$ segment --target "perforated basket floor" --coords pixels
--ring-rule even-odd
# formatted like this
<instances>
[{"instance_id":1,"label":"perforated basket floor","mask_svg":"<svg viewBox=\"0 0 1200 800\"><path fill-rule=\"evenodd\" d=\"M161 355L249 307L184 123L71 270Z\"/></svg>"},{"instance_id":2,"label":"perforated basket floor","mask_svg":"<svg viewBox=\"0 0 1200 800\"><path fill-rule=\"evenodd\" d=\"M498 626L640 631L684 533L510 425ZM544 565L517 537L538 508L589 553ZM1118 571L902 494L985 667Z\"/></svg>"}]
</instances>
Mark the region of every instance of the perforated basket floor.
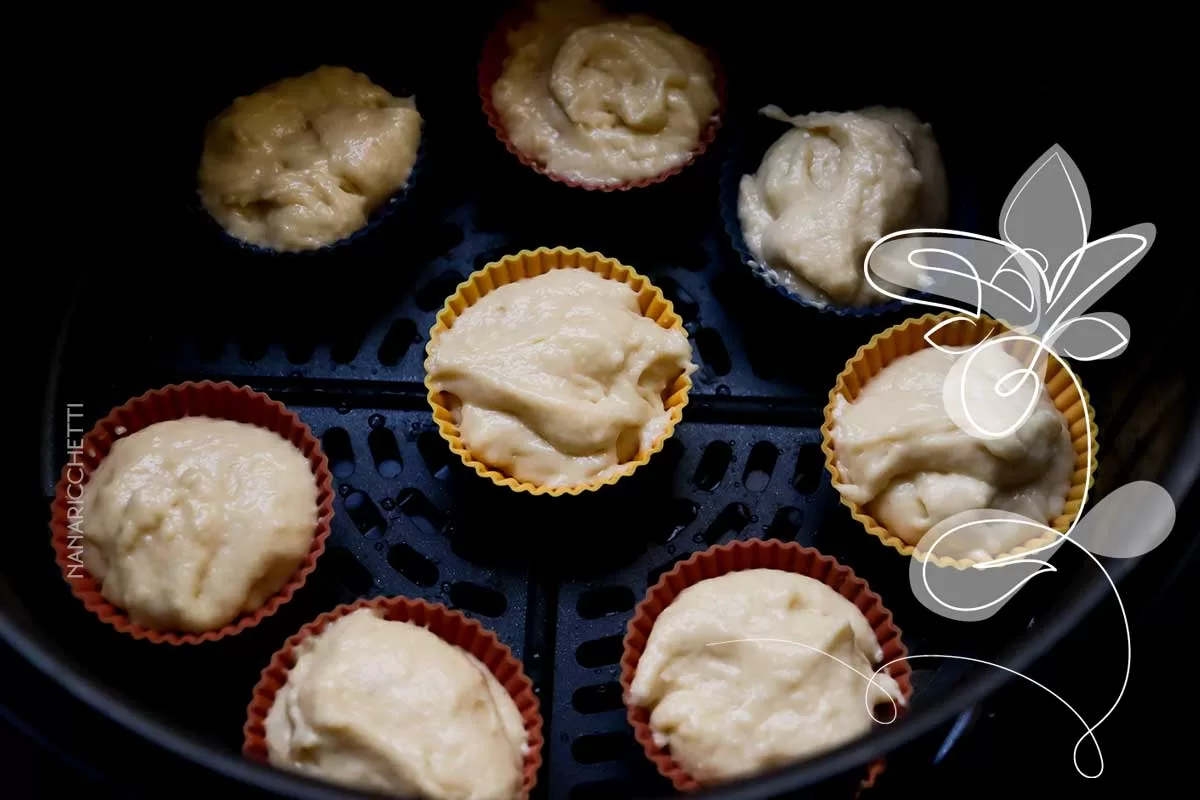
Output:
<instances>
[{"instance_id":1,"label":"perforated basket floor","mask_svg":"<svg viewBox=\"0 0 1200 800\"><path fill-rule=\"evenodd\" d=\"M81 611L51 570L38 586L38 607L62 630L61 646L94 665L95 676L233 754L240 746L242 715L258 672L285 637L325 609L360 596L397 593L444 602L482 620L521 656L543 702L547 743L538 796L575 799L670 793L632 740L617 685L621 637L635 603L664 570L696 550L735 538L768 537L799 541L843 560L884 596L914 653L943 650L986 657L1029 624L1037 593L1018 599L996 620L959 627L923 610L911 597L904 562L858 529L832 492L818 446L821 411L838 370L863 341L901 317L854 320L804 313L757 283L738 262L720 225L717 184L723 139L701 161L661 186L624 194L588 193L556 185L517 164L486 127L478 107L468 46L464 56L437 76L438 91L425 93L427 164L405 207L351 249L303 261L256 256L230 247L186 211L190 172L180 167L179 226L153 275L99 271L77 294L54 395L60 404L79 403L85 428L127 398L168 382L225 378L266 392L295 410L323 441L339 491L329 546L307 586L278 615L246 634L200 648L154 647L119 636ZM636 267L661 287L685 319L700 367L682 425L651 465L606 491L575 498L528 497L501 490L465 470L437 434L424 399L422 360L434 313L465 275L506 253L542 245L592 249ZM964 679L961 662L917 662L914 706ZM64 463L66 439L54 433L54 464Z\"/></svg>"}]
</instances>

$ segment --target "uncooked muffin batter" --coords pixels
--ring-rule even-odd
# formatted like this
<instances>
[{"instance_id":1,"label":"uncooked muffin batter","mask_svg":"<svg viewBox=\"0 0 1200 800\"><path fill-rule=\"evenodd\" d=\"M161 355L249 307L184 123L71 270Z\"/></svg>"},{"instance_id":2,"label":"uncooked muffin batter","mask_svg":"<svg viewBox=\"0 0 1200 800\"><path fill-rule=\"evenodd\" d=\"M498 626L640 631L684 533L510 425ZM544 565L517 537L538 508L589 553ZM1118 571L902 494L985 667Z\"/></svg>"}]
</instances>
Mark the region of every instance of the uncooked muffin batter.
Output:
<instances>
[{"instance_id":1,"label":"uncooked muffin batter","mask_svg":"<svg viewBox=\"0 0 1200 800\"><path fill-rule=\"evenodd\" d=\"M199 192L205 208L232 236L255 245L281 251L311 250L328 245L364 227L370 214L406 184L414 165L421 133L421 119L411 98L396 98L361 74L342 67L324 66L302 76L285 79L246 97L241 97L209 124L199 171Z\"/></svg>"},{"instance_id":2,"label":"uncooked muffin batter","mask_svg":"<svg viewBox=\"0 0 1200 800\"><path fill-rule=\"evenodd\" d=\"M510 54L493 89L493 101L511 144L555 174L586 183L607 184L652 177L687 162L718 107L713 68L703 51L659 22L642 16L612 17L592 2L539 2L534 19L509 35Z\"/></svg>"},{"instance_id":3,"label":"uncooked muffin batter","mask_svg":"<svg viewBox=\"0 0 1200 800\"><path fill-rule=\"evenodd\" d=\"M882 236L904 228L944 226L947 214L947 188L939 151L930 128L907 110L876 107L846 113L814 113L790 118L776 107L766 107L761 113L794 126L769 148L756 174L743 176L740 186L738 213L747 246L756 259L790 290L820 305L864 306L889 301L888 297L865 280L863 264L868 248ZM881 280L889 288L901 293L908 290ZM891 267L913 271L907 264Z\"/></svg>"},{"instance_id":4,"label":"uncooked muffin batter","mask_svg":"<svg viewBox=\"0 0 1200 800\"><path fill-rule=\"evenodd\" d=\"M877 716L884 721L893 718L891 699L904 703L898 684L884 672L869 682L884 654L869 624L857 607L825 584L806 576L773 569L750 569L702 581L683 590L655 621L630 689L632 702L650 711L650 725L657 741L699 783L714 783L754 774L831 749L866 733L874 723L868 708L884 703Z\"/></svg>"},{"instance_id":5,"label":"uncooked muffin batter","mask_svg":"<svg viewBox=\"0 0 1200 800\"><path fill-rule=\"evenodd\" d=\"M1024 366L1001 346L981 347L968 370L963 356L927 348L897 359L869 381L853 404L838 397L832 436L845 496L862 505L891 532L914 546L931 527L950 516L975 509L1001 509L1045 524L1063 511L1075 459L1066 423L1039 380L1032 375L1017 392L1005 398L995 392L996 383ZM994 526L987 540L976 540L984 531L954 533L937 546L937 554L979 557L998 555L1038 535L1035 529L1020 525ZM967 431L1002 432L1017 422L1022 423L1008 435L990 438ZM974 424L964 417L958 388L966 389L966 405ZM1033 412L1022 422L1021 413L1033 402ZM947 395L955 412L953 417L947 407Z\"/></svg>"},{"instance_id":6,"label":"uncooked muffin batter","mask_svg":"<svg viewBox=\"0 0 1200 800\"><path fill-rule=\"evenodd\" d=\"M450 394L464 444L478 460L515 478L546 486L573 485L599 478L649 448L662 433L668 418L662 394L681 373L694 371L690 346L682 330L666 330L640 313L637 295L626 285L581 268L565 268L498 287L464 312L449 329L432 342L426 368L436 390Z\"/></svg>"},{"instance_id":7,"label":"uncooked muffin batter","mask_svg":"<svg viewBox=\"0 0 1200 800\"><path fill-rule=\"evenodd\" d=\"M85 485L82 509L83 561L108 601L125 610L134 622L153 629L199 632L220 628L241 614L253 612L281 588L308 553L315 534L318 510L316 482L307 458L287 440L272 431L248 424L199 416L157 423L117 441Z\"/></svg>"},{"instance_id":8,"label":"uncooked muffin batter","mask_svg":"<svg viewBox=\"0 0 1200 800\"><path fill-rule=\"evenodd\" d=\"M340 784L402 796L458 800L514 800L519 796L527 737L516 703L482 662L421 626L379 618L371 609L360 609L331 623L322 633L307 639L296 649L297 659L266 717L266 740L271 763Z\"/></svg>"}]
</instances>

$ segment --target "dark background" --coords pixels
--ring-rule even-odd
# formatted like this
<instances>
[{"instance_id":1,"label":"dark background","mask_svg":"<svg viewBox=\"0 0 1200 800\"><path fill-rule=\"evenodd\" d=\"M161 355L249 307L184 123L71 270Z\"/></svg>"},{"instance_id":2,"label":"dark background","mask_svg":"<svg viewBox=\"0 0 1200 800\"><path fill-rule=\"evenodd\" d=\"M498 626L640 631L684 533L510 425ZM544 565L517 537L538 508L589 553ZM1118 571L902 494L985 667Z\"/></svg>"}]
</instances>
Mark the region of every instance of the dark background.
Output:
<instances>
[{"instance_id":1,"label":"dark background","mask_svg":"<svg viewBox=\"0 0 1200 800\"><path fill-rule=\"evenodd\" d=\"M689 15L699 38L716 35L731 46L723 56L730 74L753 68L760 96L730 97L731 113L744 113L783 94L804 97L806 105L849 107L862 102L905 102L919 110L924 96L962 98L941 109L971 123L972 137L956 145L996 164L995 174L1015 178L1053 141L1063 144L1089 179L1096 232L1106 233L1145 220L1159 225L1154 262L1165 265L1182 248L1167 221L1191 165L1176 160L1174 116L1162 117L1169 71L1151 47L1157 38L1130 20L1129 31L1085 34L1043 16L973 22L910 12L872 19L865 9L794 7L741 2L713 4ZM133 290L148 277L179 292L213 275L181 249L177 215L179 143L192 139L199 109L213 103L211 75L292 62L296 38L280 20L239 21L240 29L214 14L171 34L112 39L89 68L97 78L75 99L100 129L93 168L75 173L71 236L49 243L71 248L70 265L29 270L35 298L53 305L75 270L105 271L115 292ZM1181 785L1194 739L1181 724L1190 683L1185 646L1197 575L1193 558L1186 574L1174 574L1197 530L1194 507L1183 514L1169 545L1149 559L1122 591L1134 620L1134 664L1130 687L1118 710L1096 734L1107 758L1104 778L1089 782L1074 774L1070 750L1082 731L1067 710L1036 688L1016 680L984 704L944 760L931 765L945 731L892 758L878 796L959 796L967 792L1092 793L1134 783L1147 792ZM240 793L98 718L0 645L0 744L12 797L41 796L55 790L83 789L99 797L158 797L167 785L184 793ZM398 70L420 76L453 71L473 86L473 56L495 10L462 3L421 6L375 20L365 9L347 8L343 19L323 22L334 54L366 50L394 53ZM1119 616L1108 601L1029 674L1062 692L1088 720L1108 710L1120 684ZM42 376L58 320L47 310L22 331L29 376ZM981 219L993 220L1009 186L980 186ZM26 518L36 531L46 530L39 489L31 483ZM1150 305L1127 312L1135 331L1160 317ZM1172 268L1181 292L1196 289L1190 267ZM311 290L339 277L317 266ZM663 3L663 14L678 17L685 3ZM18 426L18 438L34 433L31 426ZM21 399L36 408L38 391ZM1028 136L1029 128L1045 128L1046 136Z\"/></svg>"}]
</instances>

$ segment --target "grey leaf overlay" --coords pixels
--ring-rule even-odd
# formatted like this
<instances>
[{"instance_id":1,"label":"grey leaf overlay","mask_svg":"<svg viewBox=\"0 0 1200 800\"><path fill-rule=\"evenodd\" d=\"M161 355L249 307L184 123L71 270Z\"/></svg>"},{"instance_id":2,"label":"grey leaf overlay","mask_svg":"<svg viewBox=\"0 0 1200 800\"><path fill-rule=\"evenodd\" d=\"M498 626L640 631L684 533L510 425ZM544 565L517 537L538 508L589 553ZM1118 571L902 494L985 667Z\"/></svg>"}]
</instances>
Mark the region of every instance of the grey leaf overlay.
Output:
<instances>
[{"instance_id":1,"label":"grey leaf overlay","mask_svg":"<svg viewBox=\"0 0 1200 800\"><path fill-rule=\"evenodd\" d=\"M1077 166L1058 144L1052 147L1031 166L1011 190L1000 214L999 227L1001 239L1037 254L1042 264L1047 285L1044 297L1049 297L1049 284L1053 282L1056 273L1072 254L1087 243L1091 220L1091 206L1086 184Z\"/></svg>"},{"instance_id":2,"label":"grey leaf overlay","mask_svg":"<svg viewBox=\"0 0 1200 800\"><path fill-rule=\"evenodd\" d=\"M1156 233L1155 225L1143 223L1089 243L1077 253L1069 257L1052 284L1043 332L1048 333L1062 327L1072 319L1082 316L1125 277L1141 260L1152 246Z\"/></svg>"},{"instance_id":3,"label":"grey leaf overlay","mask_svg":"<svg viewBox=\"0 0 1200 800\"><path fill-rule=\"evenodd\" d=\"M1061 535L1038 552L980 562L977 567L962 570L951 567L939 567L927 561L909 559L909 583L914 594L923 605L943 617L959 621L979 621L995 615L1030 580L1041 574L1057 571L1048 561L1067 540ZM1147 481L1138 481L1119 487L1084 514L1071 531L1069 540L1099 557L1130 558L1143 556L1159 546L1173 530L1177 511L1170 493L1163 486ZM949 518L928 532L917 546L918 551L963 558L973 546L967 542L999 545L1006 550L1013 539L1009 530L1007 542L989 535L989 528L1004 536L1006 526L1020 525L1030 540L1051 529L1010 512L992 509L976 509ZM959 530L938 541L940 535L954 529ZM955 543L955 537L969 538Z\"/></svg>"},{"instance_id":4,"label":"grey leaf overlay","mask_svg":"<svg viewBox=\"0 0 1200 800\"><path fill-rule=\"evenodd\" d=\"M1073 318L1058 328L1052 344L1054 350L1064 356L1080 361L1089 361L1115 357L1121 353L1129 343L1130 335L1129 323L1120 315L1108 311Z\"/></svg>"},{"instance_id":5,"label":"grey leaf overlay","mask_svg":"<svg viewBox=\"0 0 1200 800\"><path fill-rule=\"evenodd\" d=\"M999 240L968 235L931 234L923 230L894 234L879 241L867 257L867 278L877 285L890 283L936 296L937 300L910 299L910 302L976 316L983 311L1019 327L1035 327L1042 316L1044 291L1042 273L1030 254Z\"/></svg>"},{"instance_id":6,"label":"grey leaf overlay","mask_svg":"<svg viewBox=\"0 0 1200 800\"><path fill-rule=\"evenodd\" d=\"M1097 503L1072 532L1072 538L1098 556L1113 558L1133 558L1147 554L1160 545L1172 531L1176 517L1176 509L1172 498L1165 488L1153 482L1135 481L1118 488Z\"/></svg>"}]
</instances>

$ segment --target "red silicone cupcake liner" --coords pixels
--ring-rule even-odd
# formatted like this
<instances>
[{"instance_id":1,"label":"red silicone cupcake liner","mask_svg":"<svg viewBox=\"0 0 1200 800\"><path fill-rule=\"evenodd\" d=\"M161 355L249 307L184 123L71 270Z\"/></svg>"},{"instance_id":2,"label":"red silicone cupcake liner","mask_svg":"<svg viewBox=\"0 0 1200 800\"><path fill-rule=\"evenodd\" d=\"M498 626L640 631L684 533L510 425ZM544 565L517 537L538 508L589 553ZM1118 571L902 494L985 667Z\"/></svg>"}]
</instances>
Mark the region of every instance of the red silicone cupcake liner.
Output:
<instances>
[{"instance_id":1,"label":"red silicone cupcake liner","mask_svg":"<svg viewBox=\"0 0 1200 800\"><path fill-rule=\"evenodd\" d=\"M726 105L726 81L720 62L711 50L705 51L714 72L714 87L718 100L718 106L686 161L652 177L612 184L598 184L583 182L558 175L524 153L510 141L492 98L494 84L502 73L504 62L508 54L507 34L531 18L532 10L528 4L522 4L505 12L485 43L478 70L479 93L485 115L500 142L524 165L554 181L565 185L593 191L612 192L644 187L663 182L696 161L713 142L722 124Z\"/></svg>"},{"instance_id":2,"label":"red silicone cupcake liner","mask_svg":"<svg viewBox=\"0 0 1200 800\"><path fill-rule=\"evenodd\" d=\"M488 668L513 699L522 718L527 736L528 750L523 763L521 799L527 798L535 784L542 760L543 724L538 701L529 678L525 675L522 663L494 634L460 612L449 609L443 605L402 597L376 597L338 606L309 623L288 639L262 672L247 709L247 720L243 729L244 738L243 753L248 759L269 764L264 721L278 693L287 680L288 673L296 663L295 648L308 637L321 633L331 622L363 608L382 610L385 619L412 623L426 628L448 643L469 652Z\"/></svg>"},{"instance_id":3,"label":"red silicone cupcake liner","mask_svg":"<svg viewBox=\"0 0 1200 800\"><path fill-rule=\"evenodd\" d=\"M912 693L911 667L907 660L908 652L890 612L876 593L849 568L811 548L775 540L747 540L717 546L694 554L662 576L636 608L625 637L620 680L627 707L627 717L646 755L662 775L671 781L677 791L693 791L701 787L699 782L686 772L665 749L655 744L649 722L649 711L629 702L629 692L640 659L656 619L684 589L703 580L742 570L761 568L781 570L804 575L823 582L854 603L871 625L883 651L883 663L889 663L886 672L898 683L907 705ZM860 788L870 788L885 769L882 759L871 764ZM897 711L902 714L906 706L898 706Z\"/></svg>"},{"instance_id":4,"label":"red silicone cupcake liner","mask_svg":"<svg viewBox=\"0 0 1200 800\"><path fill-rule=\"evenodd\" d=\"M63 468L52 505L51 532L57 562L73 594L102 621L135 638L175 645L209 642L242 632L277 612L305 582L325 547L333 513L332 475L318 440L296 414L266 395L228 382L203 381L171 385L145 393L114 409L88 432ZM116 440L157 423L190 416L204 416L247 423L271 430L294 444L308 460L318 488L318 512L315 535L307 556L281 589L253 613L244 614L219 629L198 633L156 630L134 623L125 611L104 599L99 583L87 572L79 558L78 535L71 532L71 509L76 508L87 480L111 450Z\"/></svg>"}]
</instances>

